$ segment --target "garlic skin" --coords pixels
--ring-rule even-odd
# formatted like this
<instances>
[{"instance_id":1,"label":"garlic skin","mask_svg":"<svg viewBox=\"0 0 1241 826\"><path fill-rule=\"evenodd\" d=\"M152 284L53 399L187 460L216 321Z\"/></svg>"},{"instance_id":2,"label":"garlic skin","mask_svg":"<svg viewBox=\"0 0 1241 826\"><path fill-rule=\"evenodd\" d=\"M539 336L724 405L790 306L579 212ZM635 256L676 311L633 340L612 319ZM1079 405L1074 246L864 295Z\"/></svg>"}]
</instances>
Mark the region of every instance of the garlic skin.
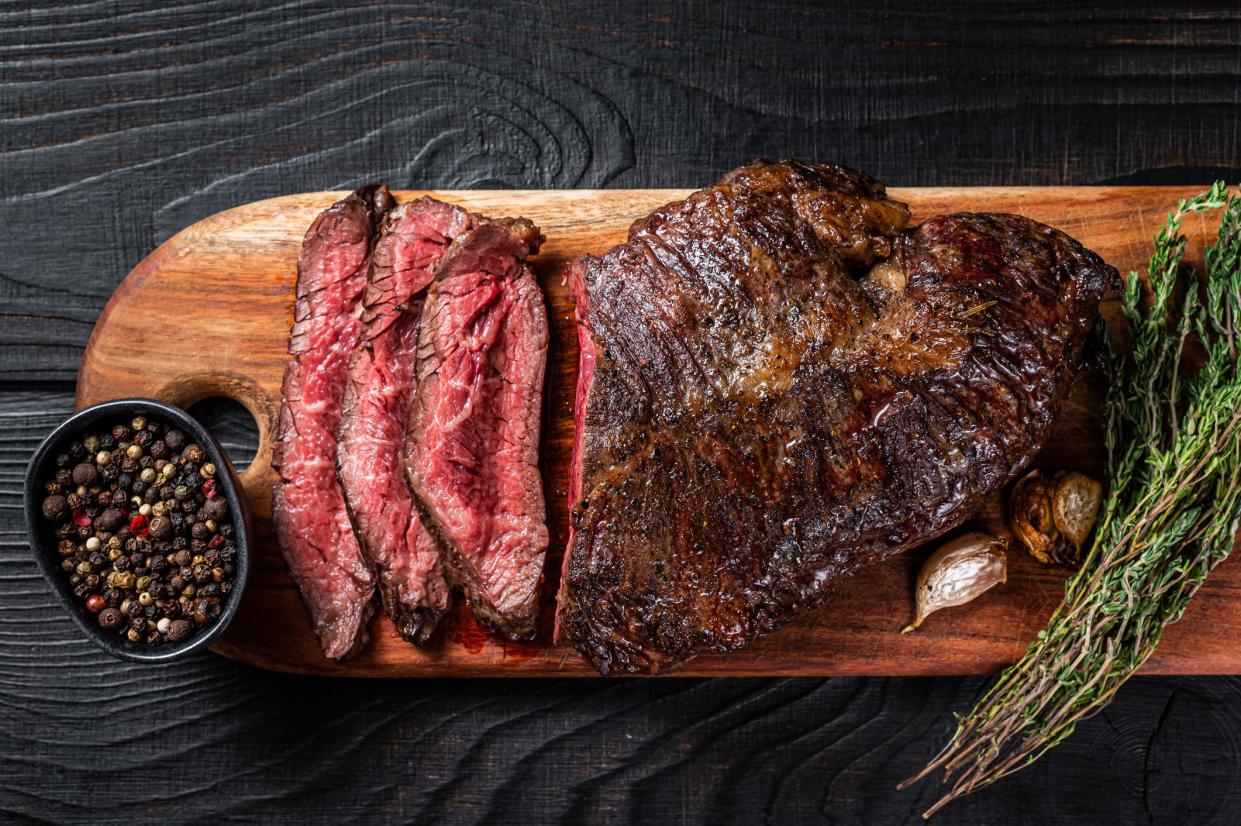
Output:
<instances>
[{"instance_id":1,"label":"garlic skin","mask_svg":"<svg viewBox=\"0 0 1241 826\"><path fill-rule=\"evenodd\" d=\"M916 607L914 621L902 630L902 634L915 630L931 614L943 608L961 605L969 602L996 585L1006 582L1007 570L1007 540L979 532L973 532L949 541L936 550L925 562L919 572L915 594Z\"/></svg>"},{"instance_id":2,"label":"garlic skin","mask_svg":"<svg viewBox=\"0 0 1241 826\"><path fill-rule=\"evenodd\" d=\"M1103 498L1104 489L1100 482L1077 472L1061 470L1049 479L1042 476L1038 470L1032 470L1016 484L1010 497L1009 522L1013 533L1037 560L1045 564L1057 563L1073 569L1080 564L1081 552L1096 522Z\"/></svg>"}]
</instances>

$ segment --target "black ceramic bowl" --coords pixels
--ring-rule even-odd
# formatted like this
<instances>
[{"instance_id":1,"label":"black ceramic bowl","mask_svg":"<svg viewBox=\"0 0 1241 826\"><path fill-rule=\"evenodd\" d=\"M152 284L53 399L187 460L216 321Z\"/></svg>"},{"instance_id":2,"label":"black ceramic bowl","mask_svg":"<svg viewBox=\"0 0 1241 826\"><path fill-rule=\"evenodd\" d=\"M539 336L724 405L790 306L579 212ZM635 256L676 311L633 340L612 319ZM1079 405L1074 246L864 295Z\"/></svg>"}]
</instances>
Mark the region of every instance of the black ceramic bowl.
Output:
<instances>
[{"instance_id":1,"label":"black ceramic bowl","mask_svg":"<svg viewBox=\"0 0 1241 826\"><path fill-rule=\"evenodd\" d=\"M41 571L67 611L86 635L108 653L119 659L142 662L167 662L206 647L223 633L236 614L247 584L253 536L244 493L235 470L215 438L183 409L150 399L132 398L105 402L77 412L53 431L38 448L29 465L25 480L24 505L31 547ZM165 643L154 646L131 642L118 634L102 629L69 587L68 578L60 568L57 543L51 523L43 517L41 510L43 486L55 473L55 456L64 451L74 438L89 432L101 423L128 419L139 414L172 423L203 447L209 460L217 466L217 488L227 499L233 520L237 553L234 584L216 621L180 643Z\"/></svg>"}]
</instances>

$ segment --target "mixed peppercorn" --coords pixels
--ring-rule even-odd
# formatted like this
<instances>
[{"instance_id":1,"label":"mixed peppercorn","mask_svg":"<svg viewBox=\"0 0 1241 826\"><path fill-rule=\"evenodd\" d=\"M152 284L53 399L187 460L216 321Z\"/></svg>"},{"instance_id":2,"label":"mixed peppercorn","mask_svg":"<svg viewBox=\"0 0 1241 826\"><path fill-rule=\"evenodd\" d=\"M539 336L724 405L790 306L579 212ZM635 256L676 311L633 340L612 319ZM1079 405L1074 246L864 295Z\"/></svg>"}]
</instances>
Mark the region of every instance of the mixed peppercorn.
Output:
<instances>
[{"instance_id":1,"label":"mixed peppercorn","mask_svg":"<svg viewBox=\"0 0 1241 826\"><path fill-rule=\"evenodd\" d=\"M45 483L42 515L54 524L62 568L74 592L101 627L138 644L180 643L217 619L234 584L237 549L229 506L216 481L217 469L200 445L189 441L183 432L154 419L141 416L71 442L66 453L55 456L56 475Z\"/></svg>"}]
</instances>

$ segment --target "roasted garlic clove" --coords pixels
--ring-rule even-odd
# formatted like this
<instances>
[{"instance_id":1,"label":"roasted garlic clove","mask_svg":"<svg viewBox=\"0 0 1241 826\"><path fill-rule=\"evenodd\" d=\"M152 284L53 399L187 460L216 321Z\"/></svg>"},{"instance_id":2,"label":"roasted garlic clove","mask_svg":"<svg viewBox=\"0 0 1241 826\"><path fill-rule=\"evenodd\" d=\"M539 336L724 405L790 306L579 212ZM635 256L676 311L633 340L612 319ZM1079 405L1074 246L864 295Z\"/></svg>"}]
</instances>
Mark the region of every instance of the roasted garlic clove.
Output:
<instances>
[{"instance_id":1,"label":"roasted garlic clove","mask_svg":"<svg viewBox=\"0 0 1241 826\"><path fill-rule=\"evenodd\" d=\"M1058 472L1049 480L1034 469L1017 483L1010 499L1009 522L1014 534L1039 562L1059 564L1074 568L1080 564L1081 552L1097 518L1103 497L1103 484L1080 473L1069 471Z\"/></svg>"},{"instance_id":2,"label":"roasted garlic clove","mask_svg":"<svg viewBox=\"0 0 1241 826\"><path fill-rule=\"evenodd\" d=\"M971 601L992 587L1006 581L1006 540L986 534L974 532L964 535L943 545L926 560L919 572L915 594L916 606L915 619L901 633L907 633L915 629L932 613L942 608L960 605Z\"/></svg>"},{"instance_id":3,"label":"roasted garlic clove","mask_svg":"<svg viewBox=\"0 0 1241 826\"><path fill-rule=\"evenodd\" d=\"M1068 538L1079 551L1083 547L1096 521L1103 499L1103 484L1078 472L1063 472L1056 475L1051 493L1054 522L1061 535Z\"/></svg>"},{"instance_id":4,"label":"roasted garlic clove","mask_svg":"<svg viewBox=\"0 0 1241 826\"><path fill-rule=\"evenodd\" d=\"M1037 470L1032 470L1015 485L1010 498L1009 519L1010 527L1017 538L1040 562L1049 563L1056 530L1046 481Z\"/></svg>"}]
</instances>

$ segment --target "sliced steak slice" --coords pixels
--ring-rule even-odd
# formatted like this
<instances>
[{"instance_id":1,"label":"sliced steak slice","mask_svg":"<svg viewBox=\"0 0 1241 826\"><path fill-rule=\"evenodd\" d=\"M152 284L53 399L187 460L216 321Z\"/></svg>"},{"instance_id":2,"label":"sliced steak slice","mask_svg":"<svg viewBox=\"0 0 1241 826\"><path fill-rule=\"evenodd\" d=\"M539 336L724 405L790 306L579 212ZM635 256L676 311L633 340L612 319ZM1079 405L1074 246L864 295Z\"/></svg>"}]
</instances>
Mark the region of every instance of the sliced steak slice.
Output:
<instances>
[{"instance_id":1,"label":"sliced steak slice","mask_svg":"<svg viewBox=\"0 0 1241 826\"><path fill-rule=\"evenodd\" d=\"M958 525L1034 456L1070 386L1104 289L1117 273L1064 233L1013 215L958 214L904 230L908 212L866 176L836 166L760 162L733 172L720 184L658 210L631 228L628 241L599 258L585 257L572 271L582 343L572 486L575 498L558 615L562 634L601 672L658 672L707 651L732 651L779 627L861 566L926 541Z\"/></svg>"},{"instance_id":2,"label":"sliced steak slice","mask_svg":"<svg viewBox=\"0 0 1241 826\"><path fill-rule=\"evenodd\" d=\"M538 457L542 394L548 331L543 294L525 258L537 251L542 239L537 228L523 218L486 224L458 238L439 264L425 304L418 356L418 381L406 439L407 470L413 490L449 554L449 563L478 621L513 639L527 639L535 633L543 562L548 541Z\"/></svg>"},{"instance_id":3,"label":"sliced steak slice","mask_svg":"<svg viewBox=\"0 0 1241 826\"><path fill-rule=\"evenodd\" d=\"M282 405L272 463L281 476L273 487L273 519L279 545L302 596L326 657L344 659L365 644L374 588L374 576L356 541L336 476L337 436L349 357L359 342L361 299L367 281L368 263L379 221L394 204L387 187L370 186L359 190L322 213L308 230L298 262L295 315L288 348L292 358L284 372Z\"/></svg>"},{"instance_id":4,"label":"sliced steak slice","mask_svg":"<svg viewBox=\"0 0 1241 826\"><path fill-rule=\"evenodd\" d=\"M403 443L415 377L416 355L424 292L432 277L432 270L452 240L472 227L478 220L460 208L425 197L389 211L373 255L364 300L362 342L350 360L337 461L338 475L361 546L378 571L380 593L384 608L404 638L420 645L428 640L449 604L451 589L445 578L439 546L422 522L406 482Z\"/></svg>"}]
</instances>

